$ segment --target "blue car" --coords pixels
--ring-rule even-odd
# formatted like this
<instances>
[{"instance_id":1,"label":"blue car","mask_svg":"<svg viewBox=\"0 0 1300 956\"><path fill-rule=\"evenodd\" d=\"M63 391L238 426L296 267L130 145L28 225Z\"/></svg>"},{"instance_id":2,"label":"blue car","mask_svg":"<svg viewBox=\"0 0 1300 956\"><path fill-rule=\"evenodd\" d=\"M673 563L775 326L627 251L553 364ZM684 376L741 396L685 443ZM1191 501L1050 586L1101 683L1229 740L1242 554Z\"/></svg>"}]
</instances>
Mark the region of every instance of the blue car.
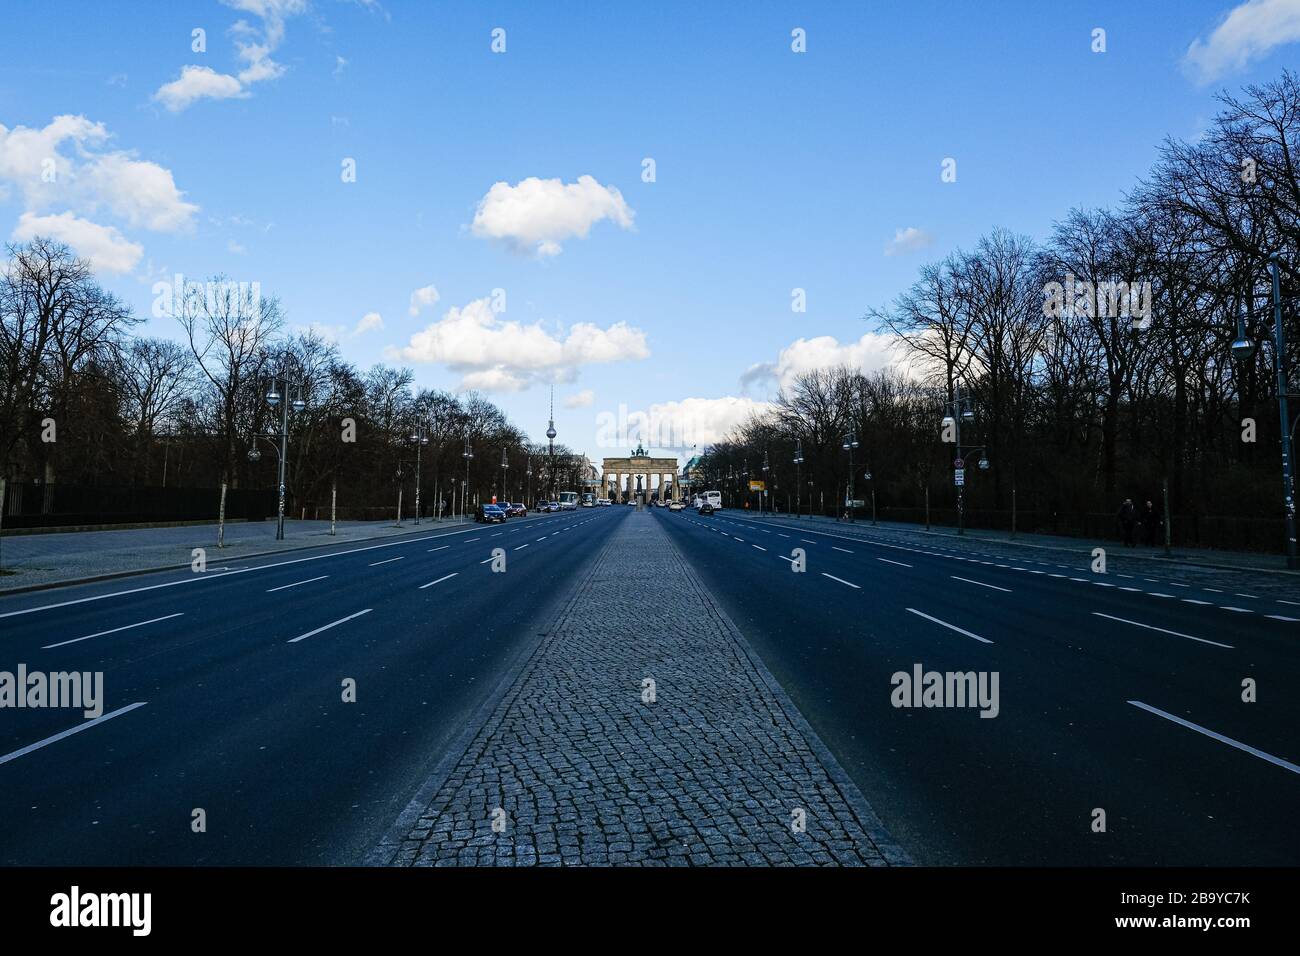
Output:
<instances>
[{"instance_id":1,"label":"blue car","mask_svg":"<svg viewBox=\"0 0 1300 956\"><path fill-rule=\"evenodd\" d=\"M507 519L507 515L505 510L501 506L493 504L481 504L476 509L474 519L476 522L487 523L497 522L504 523Z\"/></svg>"}]
</instances>

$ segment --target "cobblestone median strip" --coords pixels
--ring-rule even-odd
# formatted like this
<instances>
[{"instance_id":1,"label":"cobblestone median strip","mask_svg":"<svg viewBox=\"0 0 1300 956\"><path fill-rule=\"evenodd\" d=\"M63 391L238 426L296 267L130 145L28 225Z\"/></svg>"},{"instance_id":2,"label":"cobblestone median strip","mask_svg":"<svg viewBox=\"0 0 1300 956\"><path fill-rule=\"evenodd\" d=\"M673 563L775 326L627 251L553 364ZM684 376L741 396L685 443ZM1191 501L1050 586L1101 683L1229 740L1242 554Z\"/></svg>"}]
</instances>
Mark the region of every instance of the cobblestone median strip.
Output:
<instances>
[{"instance_id":1,"label":"cobblestone median strip","mask_svg":"<svg viewBox=\"0 0 1300 956\"><path fill-rule=\"evenodd\" d=\"M611 533L610 540L522 668L459 755L445 761L390 834L365 860L372 865L760 865L906 865L910 860L892 842L867 802L704 588L666 533L649 514L629 514Z\"/></svg>"}]
</instances>

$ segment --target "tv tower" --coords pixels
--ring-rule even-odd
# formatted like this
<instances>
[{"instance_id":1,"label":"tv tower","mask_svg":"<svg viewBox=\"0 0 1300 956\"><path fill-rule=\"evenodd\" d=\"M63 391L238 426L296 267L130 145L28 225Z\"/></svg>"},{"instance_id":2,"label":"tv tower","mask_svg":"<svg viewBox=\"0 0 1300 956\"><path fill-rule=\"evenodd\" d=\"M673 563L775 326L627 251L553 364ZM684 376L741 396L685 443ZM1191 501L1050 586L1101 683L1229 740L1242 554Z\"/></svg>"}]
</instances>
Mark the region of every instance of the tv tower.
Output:
<instances>
[{"instance_id":1,"label":"tv tower","mask_svg":"<svg viewBox=\"0 0 1300 956\"><path fill-rule=\"evenodd\" d=\"M553 419L554 389L553 384L550 388L550 415L546 435L548 439L548 467L551 489L550 500L555 500L554 439L557 435Z\"/></svg>"}]
</instances>

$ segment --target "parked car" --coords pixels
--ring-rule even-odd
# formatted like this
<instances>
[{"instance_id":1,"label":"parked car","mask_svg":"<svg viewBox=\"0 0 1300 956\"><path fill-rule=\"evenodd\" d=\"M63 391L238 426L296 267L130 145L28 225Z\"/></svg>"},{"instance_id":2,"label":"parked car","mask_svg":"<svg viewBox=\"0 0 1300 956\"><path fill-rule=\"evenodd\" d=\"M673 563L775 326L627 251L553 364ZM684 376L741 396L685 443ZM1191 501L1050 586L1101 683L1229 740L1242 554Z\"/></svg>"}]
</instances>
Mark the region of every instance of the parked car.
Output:
<instances>
[{"instance_id":1,"label":"parked car","mask_svg":"<svg viewBox=\"0 0 1300 956\"><path fill-rule=\"evenodd\" d=\"M492 504L481 504L476 508L474 518L475 522L488 523L496 522L503 523L507 520L507 514L504 508L498 505Z\"/></svg>"},{"instance_id":2,"label":"parked car","mask_svg":"<svg viewBox=\"0 0 1300 956\"><path fill-rule=\"evenodd\" d=\"M526 517L528 513L526 506L522 503L507 503L504 507L508 517Z\"/></svg>"}]
</instances>

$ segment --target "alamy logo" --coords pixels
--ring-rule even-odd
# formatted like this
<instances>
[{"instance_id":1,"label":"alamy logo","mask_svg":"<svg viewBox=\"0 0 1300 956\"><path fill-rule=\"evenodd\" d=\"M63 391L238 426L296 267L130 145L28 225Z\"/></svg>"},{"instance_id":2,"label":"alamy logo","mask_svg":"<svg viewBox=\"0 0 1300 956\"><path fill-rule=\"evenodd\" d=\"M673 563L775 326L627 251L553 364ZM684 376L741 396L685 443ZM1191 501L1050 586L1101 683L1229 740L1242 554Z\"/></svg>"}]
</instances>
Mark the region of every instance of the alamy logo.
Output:
<instances>
[{"instance_id":1,"label":"alamy logo","mask_svg":"<svg viewBox=\"0 0 1300 956\"><path fill-rule=\"evenodd\" d=\"M56 672L28 671L26 665L19 663L16 672L0 671L0 708L80 708L87 719L97 718L103 714L103 672Z\"/></svg>"},{"instance_id":2,"label":"alamy logo","mask_svg":"<svg viewBox=\"0 0 1300 956\"><path fill-rule=\"evenodd\" d=\"M73 885L69 893L56 893L51 898L50 925L56 927L131 927L134 936L148 936L151 931L151 893L82 893L77 885Z\"/></svg>"},{"instance_id":3,"label":"alamy logo","mask_svg":"<svg viewBox=\"0 0 1300 956\"><path fill-rule=\"evenodd\" d=\"M1049 282L1044 287L1043 315L1050 319L1099 318L1130 318L1134 328L1144 330L1150 327L1152 312L1152 285L1150 281L1141 282L1107 281L1095 284L1089 281L1079 280L1067 273L1065 282Z\"/></svg>"},{"instance_id":4,"label":"alamy logo","mask_svg":"<svg viewBox=\"0 0 1300 956\"><path fill-rule=\"evenodd\" d=\"M924 671L921 663L915 663L911 672L897 671L890 677L894 689L891 694L891 703L896 708L980 708L980 718L995 718L999 712L999 672L952 672Z\"/></svg>"}]
</instances>

